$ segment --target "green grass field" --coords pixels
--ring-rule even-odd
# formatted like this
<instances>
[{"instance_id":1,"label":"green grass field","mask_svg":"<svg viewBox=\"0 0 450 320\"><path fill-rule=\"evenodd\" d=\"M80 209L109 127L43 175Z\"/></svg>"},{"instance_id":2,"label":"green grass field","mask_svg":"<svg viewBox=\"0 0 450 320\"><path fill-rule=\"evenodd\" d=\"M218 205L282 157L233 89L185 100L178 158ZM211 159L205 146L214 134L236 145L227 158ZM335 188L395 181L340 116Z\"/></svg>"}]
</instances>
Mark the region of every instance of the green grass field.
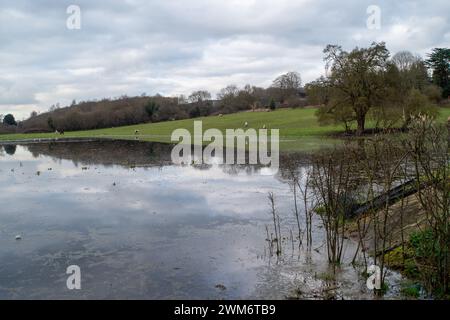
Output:
<instances>
[{"instance_id":1,"label":"green grass field","mask_svg":"<svg viewBox=\"0 0 450 320\"><path fill-rule=\"evenodd\" d=\"M315 114L316 109L297 109L282 109L271 112L243 112L221 116L215 116L166 122L142 124L129 126L84 131L66 132L64 136L51 133L27 134L8 134L0 135L0 141L17 141L31 139L58 138L84 138L88 137L97 138L135 139L135 130L139 130L139 139L144 141L165 142L170 142L171 135L174 129L183 128L193 132L193 120L202 120L203 129L216 128L221 130L243 128L246 121L250 128L261 129L265 124L268 129L280 129L280 148L285 151L294 150L311 150L332 145L340 141L329 137L329 135L343 130L342 126L319 126ZM450 114L450 109L441 108L438 121L446 121Z\"/></svg>"}]
</instances>

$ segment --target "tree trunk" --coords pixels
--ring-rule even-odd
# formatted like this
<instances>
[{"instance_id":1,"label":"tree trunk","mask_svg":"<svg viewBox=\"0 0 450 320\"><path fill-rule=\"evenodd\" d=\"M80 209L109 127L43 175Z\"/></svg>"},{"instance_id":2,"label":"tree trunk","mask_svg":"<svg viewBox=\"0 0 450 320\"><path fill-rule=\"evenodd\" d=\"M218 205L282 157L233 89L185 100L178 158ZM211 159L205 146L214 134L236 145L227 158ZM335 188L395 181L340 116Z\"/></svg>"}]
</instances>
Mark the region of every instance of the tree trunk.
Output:
<instances>
[{"instance_id":1,"label":"tree trunk","mask_svg":"<svg viewBox=\"0 0 450 320\"><path fill-rule=\"evenodd\" d=\"M357 118L357 135L360 136L364 133L365 127L365 115L359 115Z\"/></svg>"},{"instance_id":2,"label":"tree trunk","mask_svg":"<svg viewBox=\"0 0 450 320\"><path fill-rule=\"evenodd\" d=\"M448 145L450 148L450 117L448 117L447 121L448 137Z\"/></svg>"}]
</instances>

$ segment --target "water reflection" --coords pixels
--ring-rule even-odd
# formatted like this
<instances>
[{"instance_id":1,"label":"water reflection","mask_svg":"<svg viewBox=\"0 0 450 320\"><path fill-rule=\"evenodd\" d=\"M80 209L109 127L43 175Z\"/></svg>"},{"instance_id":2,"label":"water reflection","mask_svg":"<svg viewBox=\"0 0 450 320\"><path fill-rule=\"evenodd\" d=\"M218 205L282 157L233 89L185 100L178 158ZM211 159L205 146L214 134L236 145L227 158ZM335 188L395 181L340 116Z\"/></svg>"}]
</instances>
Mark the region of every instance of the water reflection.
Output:
<instances>
[{"instance_id":1,"label":"water reflection","mask_svg":"<svg viewBox=\"0 0 450 320\"><path fill-rule=\"evenodd\" d=\"M281 172L276 176L258 174L264 169L253 166L175 166L170 164L171 145L108 141L98 142L34 144L14 147L14 153L0 151L0 298L135 298L140 299L213 298L272 298L281 299L292 296L300 287L305 298L318 298L327 279L321 275L327 272L323 232L318 223L314 222L314 250L307 252L290 242L289 234L296 226L290 189ZM277 209L280 215L284 249L282 257L273 257L268 252L266 242L266 227L271 223L267 198L268 191L275 193ZM354 298L371 298L358 272L345 264L338 276L339 297ZM82 274L82 290L72 292L66 288L66 267L73 264L80 265ZM353 254L352 242L346 247L348 256ZM22 241L14 240L17 234L22 235Z\"/></svg>"},{"instance_id":2,"label":"water reflection","mask_svg":"<svg viewBox=\"0 0 450 320\"><path fill-rule=\"evenodd\" d=\"M93 164L107 166L117 165L127 167L139 167L162 166L171 164L171 152L173 148L174 144L153 143L134 141L126 141L120 140L116 141L102 140L97 141L75 142L74 143L64 142L40 143L30 144L22 146L26 149L36 158L42 155L50 157L54 160L71 160L75 166ZM243 170L250 174L259 172L260 173L267 174L271 172L271 168L257 165L220 165L228 174L235 174ZM304 153L280 155L280 166L283 172L286 166L298 165L302 165L308 162L308 154ZM209 170L213 165L197 164L196 162L190 165L200 170ZM217 154L217 158L224 158L224 154ZM248 152L246 156L248 160Z\"/></svg>"}]
</instances>

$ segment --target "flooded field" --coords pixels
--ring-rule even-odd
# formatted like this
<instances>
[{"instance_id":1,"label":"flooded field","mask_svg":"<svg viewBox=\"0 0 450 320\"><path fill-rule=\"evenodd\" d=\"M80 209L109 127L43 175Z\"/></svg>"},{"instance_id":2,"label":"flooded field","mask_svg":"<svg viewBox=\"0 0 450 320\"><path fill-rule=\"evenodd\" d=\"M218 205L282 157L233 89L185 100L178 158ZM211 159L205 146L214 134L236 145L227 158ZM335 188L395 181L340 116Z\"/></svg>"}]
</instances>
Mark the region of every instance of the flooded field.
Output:
<instances>
[{"instance_id":1,"label":"flooded field","mask_svg":"<svg viewBox=\"0 0 450 320\"><path fill-rule=\"evenodd\" d=\"M361 270L350 265L356 244L348 240L345 249L346 262L339 269L335 278L331 277L327 262L324 233L316 216L313 221L313 250L306 250L294 235L298 234L291 188L280 172L274 175L264 168L236 166L175 166L170 163L171 145L132 142L98 142L56 143L0 146L0 299L88 298L173 299L247 299L324 298L371 299L374 295L367 290ZM276 208L281 218L283 250L280 256L270 253L267 233L272 227L268 192L274 192ZM70 265L78 265L81 270L81 290L68 290L66 268ZM390 272L388 298L397 298L399 275Z\"/></svg>"}]
</instances>

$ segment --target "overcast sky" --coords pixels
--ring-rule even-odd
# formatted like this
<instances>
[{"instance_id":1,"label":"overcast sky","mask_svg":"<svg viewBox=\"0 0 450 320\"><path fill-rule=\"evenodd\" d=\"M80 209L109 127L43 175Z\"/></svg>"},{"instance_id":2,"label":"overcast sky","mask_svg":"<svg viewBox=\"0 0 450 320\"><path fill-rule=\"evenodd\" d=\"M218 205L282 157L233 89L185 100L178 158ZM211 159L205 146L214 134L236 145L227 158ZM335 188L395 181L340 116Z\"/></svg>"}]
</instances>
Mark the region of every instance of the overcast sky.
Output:
<instances>
[{"instance_id":1,"label":"overcast sky","mask_svg":"<svg viewBox=\"0 0 450 320\"><path fill-rule=\"evenodd\" d=\"M193 90L206 89L214 94L227 84L269 86L276 76L288 71L299 71L305 84L324 73L322 49L329 43L340 44L346 49L367 45L374 41L385 41L391 53L407 50L424 56L432 47L450 46L450 0L411 1L407 0L386 1L362 0L334 1L308 0L223 0L163 0L159 1L139 0L73 0L69 1L43 0L0 0L0 114L13 113L20 119L27 117L32 110L44 111L57 102L64 106L72 101L140 94L187 95ZM78 5L81 10L81 29L68 30L66 22L70 15L66 12L69 5ZM380 29L368 29L367 24L367 7L376 4L381 10Z\"/></svg>"}]
</instances>

